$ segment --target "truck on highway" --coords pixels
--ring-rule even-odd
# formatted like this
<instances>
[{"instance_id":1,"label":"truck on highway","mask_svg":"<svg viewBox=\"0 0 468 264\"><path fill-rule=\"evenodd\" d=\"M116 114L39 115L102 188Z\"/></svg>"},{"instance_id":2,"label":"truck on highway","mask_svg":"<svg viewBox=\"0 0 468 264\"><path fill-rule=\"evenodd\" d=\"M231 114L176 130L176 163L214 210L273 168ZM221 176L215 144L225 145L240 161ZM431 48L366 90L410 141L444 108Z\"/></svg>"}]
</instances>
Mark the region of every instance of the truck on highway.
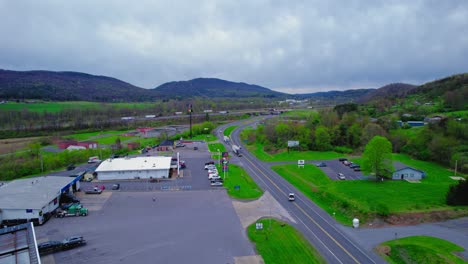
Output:
<instances>
[{"instance_id":1,"label":"truck on highway","mask_svg":"<svg viewBox=\"0 0 468 264\"><path fill-rule=\"evenodd\" d=\"M72 205L66 209L59 209L56 214L55 217L60 218L71 216L87 216L88 212L88 209L83 207L81 204L74 204Z\"/></svg>"},{"instance_id":2,"label":"truck on highway","mask_svg":"<svg viewBox=\"0 0 468 264\"><path fill-rule=\"evenodd\" d=\"M241 157L242 155L240 152L240 147L236 145L232 145L232 149L235 155L238 155L236 156Z\"/></svg>"}]
</instances>

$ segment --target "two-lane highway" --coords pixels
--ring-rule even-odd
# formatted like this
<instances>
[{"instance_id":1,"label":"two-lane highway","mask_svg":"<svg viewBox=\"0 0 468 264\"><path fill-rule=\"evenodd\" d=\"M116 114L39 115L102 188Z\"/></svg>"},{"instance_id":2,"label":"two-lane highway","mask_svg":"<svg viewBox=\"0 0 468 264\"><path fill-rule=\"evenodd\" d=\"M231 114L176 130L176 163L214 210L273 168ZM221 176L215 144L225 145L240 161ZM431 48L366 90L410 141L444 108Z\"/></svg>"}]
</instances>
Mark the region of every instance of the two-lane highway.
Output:
<instances>
[{"instance_id":1,"label":"two-lane highway","mask_svg":"<svg viewBox=\"0 0 468 264\"><path fill-rule=\"evenodd\" d=\"M265 190L269 191L273 197L293 215L298 222L294 226L304 234L304 235L329 263L386 263L373 252L366 251L343 233L336 227L337 223L333 218L307 198L301 194L298 190L269 168L269 165L259 160L243 148L242 152L243 157L233 157L232 162L240 164L259 185ZM232 132L231 139L232 143L237 145L242 146L239 136L239 132L246 126L251 124L242 124ZM296 200L293 202L288 201L287 196L290 191L296 193Z\"/></svg>"}]
</instances>

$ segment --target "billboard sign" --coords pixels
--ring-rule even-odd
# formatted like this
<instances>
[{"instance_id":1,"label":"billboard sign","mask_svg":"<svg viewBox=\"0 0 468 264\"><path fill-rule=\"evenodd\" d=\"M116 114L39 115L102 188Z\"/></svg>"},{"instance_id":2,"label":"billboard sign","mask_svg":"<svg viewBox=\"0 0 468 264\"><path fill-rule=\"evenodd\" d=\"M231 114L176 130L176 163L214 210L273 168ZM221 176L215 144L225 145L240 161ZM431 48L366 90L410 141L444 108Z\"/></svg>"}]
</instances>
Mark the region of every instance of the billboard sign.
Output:
<instances>
[{"instance_id":1,"label":"billboard sign","mask_svg":"<svg viewBox=\"0 0 468 264\"><path fill-rule=\"evenodd\" d=\"M294 147L299 146L299 141L288 141L288 147Z\"/></svg>"}]
</instances>

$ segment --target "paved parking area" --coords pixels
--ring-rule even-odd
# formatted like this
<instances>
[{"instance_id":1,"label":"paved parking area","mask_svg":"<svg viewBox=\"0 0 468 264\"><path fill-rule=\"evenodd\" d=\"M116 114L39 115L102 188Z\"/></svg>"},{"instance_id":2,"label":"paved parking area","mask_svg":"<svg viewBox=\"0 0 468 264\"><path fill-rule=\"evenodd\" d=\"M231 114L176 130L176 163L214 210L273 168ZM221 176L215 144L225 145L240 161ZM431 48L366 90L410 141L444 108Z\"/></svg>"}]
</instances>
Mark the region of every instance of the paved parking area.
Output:
<instances>
[{"instance_id":1,"label":"paved parking area","mask_svg":"<svg viewBox=\"0 0 468 264\"><path fill-rule=\"evenodd\" d=\"M318 163L322 162L326 163L327 167L323 167L319 168L322 169L329 178L333 180L340 180L338 177L338 173L342 173L346 176L346 180L358 180L367 179L367 177L363 176L362 172L360 171L357 172L341 163L338 159L333 160L319 161L314 161L312 162L314 165Z\"/></svg>"},{"instance_id":2,"label":"paved parking area","mask_svg":"<svg viewBox=\"0 0 468 264\"><path fill-rule=\"evenodd\" d=\"M36 227L36 235L39 242L50 240L61 240L72 235L82 235L87 241L87 245L41 258L44 263L202 263L234 263L234 257L250 256L255 254L252 245L249 241L231 202L225 191L215 190L208 191L140 192L114 192L105 200L100 210L93 211L86 217L53 218L44 225ZM101 203L102 197L96 195L86 199L95 199Z\"/></svg>"}]
</instances>

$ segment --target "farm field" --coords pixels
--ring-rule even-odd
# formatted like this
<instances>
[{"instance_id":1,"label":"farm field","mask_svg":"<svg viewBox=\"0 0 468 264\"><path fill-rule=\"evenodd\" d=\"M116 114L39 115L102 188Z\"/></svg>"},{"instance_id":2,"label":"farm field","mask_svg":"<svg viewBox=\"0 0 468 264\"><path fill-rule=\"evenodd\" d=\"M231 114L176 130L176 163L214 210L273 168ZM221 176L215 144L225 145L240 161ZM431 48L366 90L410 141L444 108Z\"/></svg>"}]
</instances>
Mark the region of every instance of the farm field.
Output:
<instances>
[{"instance_id":1,"label":"farm field","mask_svg":"<svg viewBox=\"0 0 468 264\"><path fill-rule=\"evenodd\" d=\"M14 152L16 151L25 150L27 149L29 144L34 142L40 138L38 137L29 137L27 138L20 138L4 139L0 139L0 155Z\"/></svg>"},{"instance_id":2,"label":"farm field","mask_svg":"<svg viewBox=\"0 0 468 264\"><path fill-rule=\"evenodd\" d=\"M458 263L462 264L466 262L455 254L457 252L464 251L464 248L450 242L438 238L426 236L414 236L388 241L383 243L377 247L377 250L384 259L390 263L454 263L454 264ZM389 254L383 254L379 251L386 251L389 250Z\"/></svg>"},{"instance_id":3,"label":"farm field","mask_svg":"<svg viewBox=\"0 0 468 264\"><path fill-rule=\"evenodd\" d=\"M121 108L135 108L139 109L148 108L154 107L154 104L150 103L102 103L94 102L72 101L68 101L64 102L45 102L27 103L23 103L9 102L4 104L0 104L0 111L6 110L21 111L25 109L32 112L47 112L54 113L59 112L66 109L89 109L106 107Z\"/></svg>"},{"instance_id":4,"label":"farm field","mask_svg":"<svg viewBox=\"0 0 468 264\"><path fill-rule=\"evenodd\" d=\"M301 110L294 110L283 113L282 116L293 117L301 118L304 119L309 117L313 115L318 115L318 112L315 110L310 109L306 110L305 109Z\"/></svg>"},{"instance_id":5,"label":"farm field","mask_svg":"<svg viewBox=\"0 0 468 264\"><path fill-rule=\"evenodd\" d=\"M374 215L386 216L393 213L420 212L439 210L452 210L456 208L468 211L467 207L453 207L445 205L445 196L450 185L457 182L449 178L453 173L438 165L428 162L412 160L407 155L394 154L395 159L417 169L425 170L428 177L419 183L410 183L406 181L397 181L387 180L383 182L370 180L360 180L334 181L327 177L321 169L313 166L308 166L299 169L296 165L283 165L271 166L275 171L330 214L336 213L336 219L349 226L352 218L358 214L363 221Z\"/></svg>"},{"instance_id":6,"label":"farm field","mask_svg":"<svg viewBox=\"0 0 468 264\"><path fill-rule=\"evenodd\" d=\"M100 131L84 133L78 133L71 135L67 136L67 138L73 139L79 141L95 140L98 138L108 137L110 135L118 135L123 134L128 131L116 130L110 130L108 131Z\"/></svg>"},{"instance_id":7,"label":"farm field","mask_svg":"<svg viewBox=\"0 0 468 264\"><path fill-rule=\"evenodd\" d=\"M263 229L257 231L255 222L247 228L248 238L254 243L257 250L267 264L270 263L326 263L326 262L317 251L316 249L312 247L308 241L304 238L302 234L293 227L287 224L274 219L263 219L256 221L263 224Z\"/></svg>"}]
</instances>

